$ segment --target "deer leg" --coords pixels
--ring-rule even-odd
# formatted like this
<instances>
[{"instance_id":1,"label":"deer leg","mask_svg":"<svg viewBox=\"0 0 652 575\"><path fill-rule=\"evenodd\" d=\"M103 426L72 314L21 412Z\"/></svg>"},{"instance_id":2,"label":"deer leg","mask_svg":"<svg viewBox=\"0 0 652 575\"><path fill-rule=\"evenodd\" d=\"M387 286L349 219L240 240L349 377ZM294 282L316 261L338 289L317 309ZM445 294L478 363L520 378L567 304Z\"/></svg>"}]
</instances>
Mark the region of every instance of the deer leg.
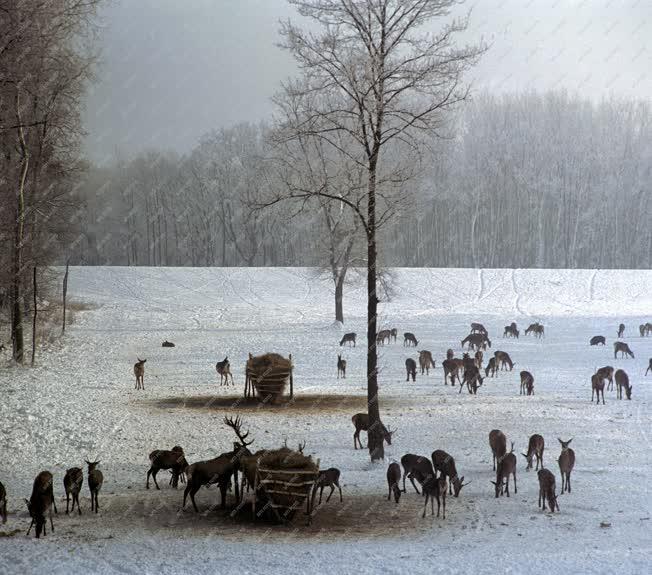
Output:
<instances>
[{"instance_id":1,"label":"deer leg","mask_svg":"<svg viewBox=\"0 0 652 575\"><path fill-rule=\"evenodd\" d=\"M357 449L357 445L356 441L358 438L358 434L357 429L353 436L354 442L354 449L358 450Z\"/></svg>"},{"instance_id":2,"label":"deer leg","mask_svg":"<svg viewBox=\"0 0 652 575\"><path fill-rule=\"evenodd\" d=\"M76 493L74 496L74 501L75 499L77 506L79 516L80 515L82 514L79 501L79 493Z\"/></svg>"},{"instance_id":3,"label":"deer leg","mask_svg":"<svg viewBox=\"0 0 652 575\"><path fill-rule=\"evenodd\" d=\"M199 488L200 487L194 487L190 489L190 493L189 493L191 501L193 505L194 510L198 513L199 511L196 505L195 499L194 497Z\"/></svg>"},{"instance_id":4,"label":"deer leg","mask_svg":"<svg viewBox=\"0 0 652 575\"><path fill-rule=\"evenodd\" d=\"M567 473L566 482L566 490L570 493L571 491L570 472Z\"/></svg>"},{"instance_id":5,"label":"deer leg","mask_svg":"<svg viewBox=\"0 0 652 575\"><path fill-rule=\"evenodd\" d=\"M409 477L410 480L417 493L417 494L421 494L420 493L414 481L412 474L410 474Z\"/></svg>"},{"instance_id":6,"label":"deer leg","mask_svg":"<svg viewBox=\"0 0 652 575\"><path fill-rule=\"evenodd\" d=\"M69 512L69 508L68 510L70 496L68 492L66 492L66 512L64 513L68 514ZM73 511L74 509L74 498L73 500Z\"/></svg>"},{"instance_id":7,"label":"deer leg","mask_svg":"<svg viewBox=\"0 0 652 575\"><path fill-rule=\"evenodd\" d=\"M159 470L157 469L156 469L152 471L152 477L157 490L160 490L160 488L157 482L157 481L156 477Z\"/></svg>"},{"instance_id":8,"label":"deer leg","mask_svg":"<svg viewBox=\"0 0 652 575\"><path fill-rule=\"evenodd\" d=\"M440 509L441 505L440 502L440 498L438 495L437 500L438 509L437 514L437 518L439 518L440 514Z\"/></svg>"},{"instance_id":9,"label":"deer leg","mask_svg":"<svg viewBox=\"0 0 652 575\"><path fill-rule=\"evenodd\" d=\"M339 482L336 482L337 487L338 487L340 498L340 502L344 502L343 501L341 486L339 484Z\"/></svg>"},{"instance_id":10,"label":"deer leg","mask_svg":"<svg viewBox=\"0 0 652 575\"><path fill-rule=\"evenodd\" d=\"M321 485L320 488L320 496L319 503L317 504L321 505L322 501L322 497L324 488L324 485Z\"/></svg>"},{"instance_id":11,"label":"deer leg","mask_svg":"<svg viewBox=\"0 0 652 575\"><path fill-rule=\"evenodd\" d=\"M95 491L95 513L98 513L99 508L98 497L98 491Z\"/></svg>"},{"instance_id":12,"label":"deer leg","mask_svg":"<svg viewBox=\"0 0 652 575\"><path fill-rule=\"evenodd\" d=\"M52 490L51 489L51 493L54 510L55 513L58 514L58 510L57 509L54 495Z\"/></svg>"},{"instance_id":13,"label":"deer leg","mask_svg":"<svg viewBox=\"0 0 652 575\"><path fill-rule=\"evenodd\" d=\"M333 484L332 483L330 487L331 489L330 493L327 498L327 502L329 501L335 489L335 485Z\"/></svg>"},{"instance_id":14,"label":"deer leg","mask_svg":"<svg viewBox=\"0 0 652 575\"><path fill-rule=\"evenodd\" d=\"M430 496L427 492L426 495L423 511L422 515L422 519L426 517L426 512L427 508L428 500Z\"/></svg>"},{"instance_id":15,"label":"deer leg","mask_svg":"<svg viewBox=\"0 0 652 575\"><path fill-rule=\"evenodd\" d=\"M54 532L54 528L53 521L52 512L50 509L49 516L51 527L51 531ZM45 529L45 524L44 526L44 531Z\"/></svg>"},{"instance_id":16,"label":"deer leg","mask_svg":"<svg viewBox=\"0 0 652 575\"><path fill-rule=\"evenodd\" d=\"M514 493L517 494L516 474L514 470L513 476L514 484Z\"/></svg>"}]
</instances>

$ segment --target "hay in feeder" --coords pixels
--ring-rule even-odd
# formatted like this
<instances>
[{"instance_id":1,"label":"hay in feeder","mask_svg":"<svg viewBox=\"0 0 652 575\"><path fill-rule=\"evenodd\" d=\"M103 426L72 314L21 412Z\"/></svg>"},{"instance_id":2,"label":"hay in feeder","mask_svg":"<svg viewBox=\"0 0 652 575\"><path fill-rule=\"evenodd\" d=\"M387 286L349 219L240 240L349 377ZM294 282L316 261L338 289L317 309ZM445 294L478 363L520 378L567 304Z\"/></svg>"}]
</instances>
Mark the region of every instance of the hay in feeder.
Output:
<instances>
[{"instance_id":1,"label":"hay in feeder","mask_svg":"<svg viewBox=\"0 0 652 575\"><path fill-rule=\"evenodd\" d=\"M275 353L267 353L260 356L255 356L250 355L246 365L246 375L245 396L249 395L251 388L255 389L257 394L260 399L274 403L282 396L289 380L291 388L290 394L291 398L293 394L292 385L292 367L291 354L289 359Z\"/></svg>"}]
</instances>

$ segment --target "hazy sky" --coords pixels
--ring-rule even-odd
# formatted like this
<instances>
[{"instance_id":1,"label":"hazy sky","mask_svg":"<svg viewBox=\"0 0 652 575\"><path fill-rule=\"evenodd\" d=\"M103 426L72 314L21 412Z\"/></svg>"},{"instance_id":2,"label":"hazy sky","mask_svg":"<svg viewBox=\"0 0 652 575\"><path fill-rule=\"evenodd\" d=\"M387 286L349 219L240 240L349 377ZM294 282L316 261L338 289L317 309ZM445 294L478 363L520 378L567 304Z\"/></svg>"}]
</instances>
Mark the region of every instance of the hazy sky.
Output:
<instances>
[{"instance_id":1,"label":"hazy sky","mask_svg":"<svg viewBox=\"0 0 652 575\"><path fill-rule=\"evenodd\" d=\"M183 153L190 150L204 132L246 120L258 121L272 112L271 97L281 80L294 73L293 61L276 46L279 19L296 16L285 0L114 0L103 14L103 62L88 100L86 119L88 154L100 163L118 153L124 157L147 148L167 148ZM483 37L492 47L473 73L476 90L505 91L540 90L564 88L596 99L613 94L652 98L652 0L469 0L459 13L472 8L470 28L463 39L470 41Z\"/></svg>"}]
</instances>

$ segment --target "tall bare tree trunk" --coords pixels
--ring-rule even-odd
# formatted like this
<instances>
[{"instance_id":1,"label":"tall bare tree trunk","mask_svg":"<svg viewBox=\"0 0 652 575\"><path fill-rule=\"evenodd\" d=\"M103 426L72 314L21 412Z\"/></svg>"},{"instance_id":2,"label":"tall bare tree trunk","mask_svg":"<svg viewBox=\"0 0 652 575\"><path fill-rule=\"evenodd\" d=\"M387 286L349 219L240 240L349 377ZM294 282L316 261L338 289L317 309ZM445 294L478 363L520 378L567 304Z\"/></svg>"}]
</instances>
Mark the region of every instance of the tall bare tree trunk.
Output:
<instances>
[{"instance_id":1,"label":"tall bare tree trunk","mask_svg":"<svg viewBox=\"0 0 652 575\"><path fill-rule=\"evenodd\" d=\"M38 267L34 266L33 271L33 311L32 334L32 347L31 364L33 367L35 360L36 345L37 333L37 277L37 268Z\"/></svg>"},{"instance_id":2,"label":"tall bare tree trunk","mask_svg":"<svg viewBox=\"0 0 652 575\"><path fill-rule=\"evenodd\" d=\"M66 269L63 280L62 296L63 302L63 317L62 332L62 336L65 332L66 324L66 311L67 293L69 270L69 260L67 260L66 265Z\"/></svg>"}]
</instances>

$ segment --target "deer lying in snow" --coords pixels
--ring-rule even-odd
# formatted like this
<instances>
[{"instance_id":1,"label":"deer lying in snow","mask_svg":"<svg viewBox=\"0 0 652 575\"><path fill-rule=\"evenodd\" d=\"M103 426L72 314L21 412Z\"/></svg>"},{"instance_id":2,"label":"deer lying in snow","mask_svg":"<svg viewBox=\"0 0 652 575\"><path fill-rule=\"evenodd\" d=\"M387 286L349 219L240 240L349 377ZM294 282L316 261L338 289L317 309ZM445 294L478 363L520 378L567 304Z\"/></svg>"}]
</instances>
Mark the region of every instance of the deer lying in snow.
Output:
<instances>
[{"instance_id":1,"label":"deer lying in snow","mask_svg":"<svg viewBox=\"0 0 652 575\"><path fill-rule=\"evenodd\" d=\"M149 454L149 458L151 465L147 473L146 485L146 489L149 489L149 480L151 475L157 490L160 489L156 479L157 473L161 470L171 470L172 474L172 478L171 482L172 486L175 490L178 486L178 479L184 474L188 464L181 446L175 446L170 450L154 450Z\"/></svg>"},{"instance_id":2,"label":"deer lying in snow","mask_svg":"<svg viewBox=\"0 0 652 575\"><path fill-rule=\"evenodd\" d=\"M136 358L139 360L134 365L134 373L136 378L136 382L135 389L137 390L141 389L144 390L144 363L148 360L140 360L140 358Z\"/></svg>"},{"instance_id":3,"label":"deer lying in snow","mask_svg":"<svg viewBox=\"0 0 652 575\"><path fill-rule=\"evenodd\" d=\"M416 379L416 371L417 369L415 360L411 358L407 358L405 361L406 373L407 373L406 377L406 381L409 381L410 377L412 377L413 383Z\"/></svg>"},{"instance_id":4,"label":"deer lying in snow","mask_svg":"<svg viewBox=\"0 0 652 575\"><path fill-rule=\"evenodd\" d=\"M532 467L533 460L536 456L536 471L539 471L539 464L543 469L543 454L545 446L544 438L538 434L533 434L529 439L528 448L527 453L521 454L527 459L527 464L526 471L529 471Z\"/></svg>"},{"instance_id":5,"label":"deer lying in snow","mask_svg":"<svg viewBox=\"0 0 652 575\"><path fill-rule=\"evenodd\" d=\"M519 395L523 395L527 394L528 396L534 394L533 388L534 386L534 379L532 374L528 371L520 371L520 380L521 382Z\"/></svg>"},{"instance_id":6,"label":"deer lying in snow","mask_svg":"<svg viewBox=\"0 0 652 575\"><path fill-rule=\"evenodd\" d=\"M464 475L460 478L458 475L454 458L446 452L442 450L435 450L431 455L435 471L439 472L440 476L448 479L449 487L449 494L453 494L457 498L462 488L470 483L471 481L464 483Z\"/></svg>"},{"instance_id":7,"label":"deer lying in snow","mask_svg":"<svg viewBox=\"0 0 652 575\"><path fill-rule=\"evenodd\" d=\"M490 483L493 483L495 487L495 497L497 498L505 492L508 498L509 496L509 476L513 474L514 488L514 493L517 494L516 475L516 457L513 452L514 446L514 442L511 445L511 451L499 459L496 471L496 481Z\"/></svg>"},{"instance_id":8,"label":"deer lying in snow","mask_svg":"<svg viewBox=\"0 0 652 575\"><path fill-rule=\"evenodd\" d=\"M631 395L632 387L629 382L629 378L627 374L624 370L620 369L615 372L615 378L617 390L617 398L622 399L623 397L622 390L625 389L625 393L628 400L631 400Z\"/></svg>"},{"instance_id":9,"label":"deer lying in snow","mask_svg":"<svg viewBox=\"0 0 652 575\"><path fill-rule=\"evenodd\" d=\"M427 376L430 368L435 368L435 362L430 351L426 350L421 350L423 351L419 351L419 363L422 376L425 370Z\"/></svg>"},{"instance_id":10,"label":"deer lying in snow","mask_svg":"<svg viewBox=\"0 0 652 575\"><path fill-rule=\"evenodd\" d=\"M506 453L506 437L502 431L495 429L489 433L489 442L493 457L493 470L496 470L496 461L501 459Z\"/></svg>"},{"instance_id":11,"label":"deer lying in snow","mask_svg":"<svg viewBox=\"0 0 652 575\"><path fill-rule=\"evenodd\" d=\"M91 496L91 512L94 510L97 514L99 509L98 499L98 495L103 483L103 475L101 471L95 468L99 465L100 461L90 462L86 460L88 468L87 478L89 489Z\"/></svg>"},{"instance_id":12,"label":"deer lying in snow","mask_svg":"<svg viewBox=\"0 0 652 575\"><path fill-rule=\"evenodd\" d=\"M223 386L225 381L227 386L229 385L229 376L231 379L231 383L234 384L233 378L232 374L230 370L230 363L227 356L224 360L216 363L216 370L220 377L220 385Z\"/></svg>"},{"instance_id":13,"label":"deer lying in snow","mask_svg":"<svg viewBox=\"0 0 652 575\"><path fill-rule=\"evenodd\" d=\"M399 464L393 461L388 467L387 474L388 490L388 494L387 501L391 500L392 493L393 493L396 505L398 504L400 499L401 493L400 484L401 474L401 470Z\"/></svg>"},{"instance_id":14,"label":"deer lying in snow","mask_svg":"<svg viewBox=\"0 0 652 575\"><path fill-rule=\"evenodd\" d=\"M330 468L325 470L320 471L317 479L314 484L312 498L313 504L318 488L320 491L319 500L319 504L321 504L322 500L323 491L325 487L330 487L331 490L326 500L327 504L337 486L340 496L340 502L343 502L342 491L339 484L340 470L336 468Z\"/></svg>"},{"instance_id":15,"label":"deer lying in snow","mask_svg":"<svg viewBox=\"0 0 652 575\"><path fill-rule=\"evenodd\" d=\"M406 454L401 459L401 464L403 468L403 492L406 493L406 478L409 478L416 492L420 493L418 488L415 483L415 478L422 486L427 480L435 475L431 461L427 457L413 454Z\"/></svg>"},{"instance_id":16,"label":"deer lying in snow","mask_svg":"<svg viewBox=\"0 0 652 575\"><path fill-rule=\"evenodd\" d=\"M359 444L361 449L364 449L360 440L360 431L369 431L369 416L365 413L358 413L352 417L352 422L355 428L354 437L354 449L357 449L357 444ZM383 437L387 444L391 445L392 436L396 430L391 431L385 427L383 423L379 422Z\"/></svg>"},{"instance_id":17,"label":"deer lying in snow","mask_svg":"<svg viewBox=\"0 0 652 575\"><path fill-rule=\"evenodd\" d=\"M25 499L30 516L32 520L28 529L27 535L29 535L32 526L35 526L36 538L40 538L41 533L46 536L46 514L49 516L52 533L54 530L52 515L52 508L54 508L54 512L57 513L56 505L53 490L53 475L48 471L42 471L36 477L33 484L33 488L31 496L29 500Z\"/></svg>"},{"instance_id":18,"label":"deer lying in snow","mask_svg":"<svg viewBox=\"0 0 652 575\"><path fill-rule=\"evenodd\" d=\"M570 478L575 462L575 454L573 449L569 448L572 438L565 442L558 438L558 440L561 445L561 452L558 460L558 464L560 469L562 482L562 488L561 492L562 494L566 491L571 492L571 485Z\"/></svg>"},{"instance_id":19,"label":"deer lying in snow","mask_svg":"<svg viewBox=\"0 0 652 575\"><path fill-rule=\"evenodd\" d=\"M549 469L542 469L538 471L539 491L539 505L545 512L546 506L546 499L553 514L556 506L557 511L559 511L559 506L557 501L555 476Z\"/></svg>"},{"instance_id":20,"label":"deer lying in snow","mask_svg":"<svg viewBox=\"0 0 652 575\"><path fill-rule=\"evenodd\" d=\"M341 354L338 354L337 367L337 378L339 379L341 374L341 378L346 378L346 369L347 361L342 359Z\"/></svg>"},{"instance_id":21,"label":"deer lying in snow","mask_svg":"<svg viewBox=\"0 0 652 575\"><path fill-rule=\"evenodd\" d=\"M628 357L635 358L634 354L629 347L627 343L621 342L614 342L614 359L618 358L616 353L621 352L621 357Z\"/></svg>"},{"instance_id":22,"label":"deer lying in snow","mask_svg":"<svg viewBox=\"0 0 652 575\"><path fill-rule=\"evenodd\" d=\"M350 347L351 343L355 348L356 344L356 333L348 333L343 335L342 339L340 340L339 345L342 346L346 343L348 342Z\"/></svg>"},{"instance_id":23,"label":"deer lying in snow","mask_svg":"<svg viewBox=\"0 0 652 575\"><path fill-rule=\"evenodd\" d=\"M66 496L66 514L69 513L69 505L71 495L72 497L72 507L70 511L74 511L75 503L77 504L78 514L81 515L81 511L79 503L79 496L83 483L83 472L81 468L74 467L67 470L63 480L64 488Z\"/></svg>"}]
</instances>

